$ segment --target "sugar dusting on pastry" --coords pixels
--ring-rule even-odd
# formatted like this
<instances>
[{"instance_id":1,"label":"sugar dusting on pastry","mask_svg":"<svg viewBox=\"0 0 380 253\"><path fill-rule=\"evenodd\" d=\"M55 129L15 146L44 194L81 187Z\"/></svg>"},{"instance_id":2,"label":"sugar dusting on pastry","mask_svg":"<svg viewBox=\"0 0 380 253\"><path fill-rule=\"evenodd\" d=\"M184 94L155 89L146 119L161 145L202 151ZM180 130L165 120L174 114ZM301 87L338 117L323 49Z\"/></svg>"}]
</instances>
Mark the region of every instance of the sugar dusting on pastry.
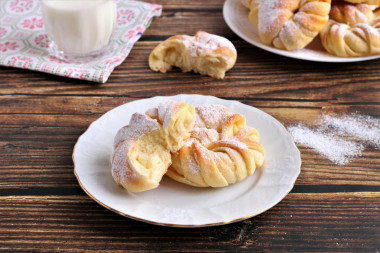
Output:
<instances>
[{"instance_id":1,"label":"sugar dusting on pastry","mask_svg":"<svg viewBox=\"0 0 380 253\"><path fill-rule=\"evenodd\" d=\"M223 79L225 76L226 71L230 70L235 65L237 56L237 52L233 44L227 39L217 35L207 33L199 30L194 36L182 35L176 35L169 38L154 48L149 57L149 66L154 71L158 71L165 73L174 67L178 67L184 72L188 72L192 71L204 75L208 75L214 78Z\"/></svg>"},{"instance_id":2,"label":"sugar dusting on pastry","mask_svg":"<svg viewBox=\"0 0 380 253\"><path fill-rule=\"evenodd\" d=\"M229 138L229 139L221 141L222 142L228 145L231 145L237 148L242 149L248 149L248 146L244 143L238 139L236 138Z\"/></svg>"},{"instance_id":3,"label":"sugar dusting on pastry","mask_svg":"<svg viewBox=\"0 0 380 253\"><path fill-rule=\"evenodd\" d=\"M259 31L260 31L265 34L273 33L277 35L281 27L287 20L282 19L284 18L280 18L280 13L284 10L279 8L278 7L278 0L267 0L262 3L261 2L261 7L258 13L258 17L259 23L258 21L259 28L258 26Z\"/></svg>"},{"instance_id":4,"label":"sugar dusting on pastry","mask_svg":"<svg viewBox=\"0 0 380 253\"><path fill-rule=\"evenodd\" d=\"M186 144L191 146L192 142L191 140L195 139L199 141L202 145L206 146L213 142L218 140L219 138L219 134L216 130L203 127L199 128L198 126L191 131L190 136L189 142Z\"/></svg>"},{"instance_id":5,"label":"sugar dusting on pastry","mask_svg":"<svg viewBox=\"0 0 380 253\"><path fill-rule=\"evenodd\" d=\"M192 172L192 174L197 174L201 171L200 170L198 163L193 159L196 159L192 156L189 156L188 160L186 161L188 161L188 165L190 169L190 172Z\"/></svg>"},{"instance_id":6,"label":"sugar dusting on pastry","mask_svg":"<svg viewBox=\"0 0 380 253\"><path fill-rule=\"evenodd\" d=\"M179 182L198 187L224 187L242 180L253 173L253 172L264 163L265 149L259 142L258 133L256 129L246 126L245 116L238 114L231 114L227 108L221 105L204 105L195 107L197 117L195 127L192 131L189 139L185 142L185 146L172 156L173 163L169 168L166 175ZM222 134L227 131L230 134Z\"/></svg>"},{"instance_id":7,"label":"sugar dusting on pastry","mask_svg":"<svg viewBox=\"0 0 380 253\"><path fill-rule=\"evenodd\" d=\"M114 145L115 149L122 141L129 139L135 139L142 135L146 133L160 128L160 126L156 119L152 119L143 114L137 113L133 114L130 121L134 123L122 128L118 131L114 140Z\"/></svg>"},{"instance_id":8,"label":"sugar dusting on pastry","mask_svg":"<svg viewBox=\"0 0 380 253\"><path fill-rule=\"evenodd\" d=\"M236 50L232 43L230 41L223 37L216 35L203 32L198 32L194 39L193 43L190 46L190 52L191 56L195 57L199 55L204 55L208 53L207 51L210 50L216 50L219 48L223 47L227 47L233 51L236 55Z\"/></svg>"},{"instance_id":9,"label":"sugar dusting on pastry","mask_svg":"<svg viewBox=\"0 0 380 253\"><path fill-rule=\"evenodd\" d=\"M130 148L130 144L128 143L123 143L118 146L118 148L114 151L112 159L112 173L113 177L118 179L119 182L125 182L125 181L133 178L137 178L138 176L135 171L131 170L127 170L123 169L124 165L128 164L128 166L132 166L128 160L127 153Z\"/></svg>"},{"instance_id":10,"label":"sugar dusting on pastry","mask_svg":"<svg viewBox=\"0 0 380 253\"><path fill-rule=\"evenodd\" d=\"M311 0L305 1L283 0L252 0L250 7L251 11L249 15L249 19L253 24L258 26L258 30L260 39L264 44L271 45L280 49L285 49L289 51L306 47L318 34L322 30L328 19L328 15L330 8L330 0Z\"/></svg>"},{"instance_id":11,"label":"sugar dusting on pastry","mask_svg":"<svg viewBox=\"0 0 380 253\"><path fill-rule=\"evenodd\" d=\"M172 101L168 101L168 102L161 103L158 107L158 116L161 120L162 118L162 123L164 128L168 128L171 120L171 116L172 116L170 112L172 111L177 104Z\"/></svg>"},{"instance_id":12,"label":"sugar dusting on pastry","mask_svg":"<svg viewBox=\"0 0 380 253\"><path fill-rule=\"evenodd\" d=\"M118 184L130 191L135 192L139 192L149 190L156 188L172 162L170 153L175 151L182 146L183 141L188 137L195 120L195 111L193 107L181 102L171 101L159 104L157 110L148 110L153 116L160 116L160 122L144 114L138 113L133 114L128 125L120 129L116 135L114 141L115 148L113 152L111 172L114 179ZM173 129L168 127L164 128L161 121L168 126L180 126L179 128Z\"/></svg>"},{"instance_id":13,"label":"sugar dusting on pastry","mask_svg":"<svg viewBox=\"0 0 380 253\"><path fill-rule=\"evenodd\" d=\"M376 55L380 54L380 6L373 10L373 6L365 4L353 4L340 2L332 6L330 14L329 13L330 18L327 24L320 33L321 42L326 51L333 55L341 57L354 57Z\"/></svg>"},{"instance_id":14,"label":"sugar dusting on pastry","mask_svg":"<svg viewBox=\"0 0 380 253\"><path fill-rule=\"evenodd\" d=\"M147 133L156 130L160 128L158 121L150 118L143 114L139 113L134 113L131 118L129 125L120 129L117 133L114 139L114 147L115 149L112 156L112 173L114 177L119 179L119 182L123 182L130 179L140 177L134 170L126 170L124 166L133 166L127 155L128 151L131 147L131 143L135 140Z\"/></svg>"},{"instance_id":15,"label":"sugar dusting on pastry","mask_svg":"<svg viewBox=\"0 0 380 253\"><path fill-rule=\"evenodd\" d=\"M220 125L225 117L229 114L229 111L225 106L221 105L201 105L203 106L198 106L196 107L196 111L198 116L196 119L195 126L198 127L204 127L211 128L216 130L220 130Z\"/></svg>"},{"instance_id":16,"label":"sugar dusting on pastry","mask_svg":"<svg viewBox=\"0 0 380 253\"><path fill-rule=\"evenodd\" d=\"M119 130L115 138L115 147L112 160L112 176L117 183L132 192L139 192L153 189L158 187L164 173L176 181L198 187L224 187L242 180L251 174L263 164L265 153L264 147L258 141L258 131L246 125L245 116L238 114L231 114L226 106L218 105L203 105L195 108L182 102L170 101L159 104L157 108L146 111L152 118L145 114L134 113L128 125ZM198 119L198 126L194 126L194 121ZM172 149L173 145L179 148ZM225 135L226 131L231 134Z\"/></svg>"}]
</instances>

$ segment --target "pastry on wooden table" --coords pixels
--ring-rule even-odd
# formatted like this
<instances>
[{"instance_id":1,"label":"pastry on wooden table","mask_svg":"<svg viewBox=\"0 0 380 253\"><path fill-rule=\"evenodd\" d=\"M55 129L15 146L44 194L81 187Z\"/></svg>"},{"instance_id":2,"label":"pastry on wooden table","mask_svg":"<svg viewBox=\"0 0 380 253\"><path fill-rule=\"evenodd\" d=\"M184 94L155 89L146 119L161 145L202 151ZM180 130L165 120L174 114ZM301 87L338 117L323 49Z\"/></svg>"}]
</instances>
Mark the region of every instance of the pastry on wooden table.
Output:
<instances>
[{"instance_id":1,"label":"pastry on wooden table","mask_svg":"<svg viewBox=\"0 0 380 253\"><path fill-rule=\"evenodd\" d=\"M260 40L265 44L289 51L306 47L319 33L327 22L332 0L241 0L242 4L250 9L249 19L252 24L257 27Z\"/></svg>"},{"instance_id":2,"label":"pastry on wooden table","mask_svg":"<svg viewBox=\"0 0 380 253\"><path fill-rule=\"evenodd\" d=\"M330 14L330 18L327 24L322 31L320 35L322 44L327 51L331 54L342 57L351 57L377 55L380 54L380 7L364 4L352 4L340 2L337 4L333 5Z\"/></svg>"},{"instance_id":3,"label":"pastry on wooden table","mask_svg":"<svg viewBox=\"0 0 380 253\"><path fill-rule=\"evenodd\" d=\"M167 171L166 175L179 182L193 186L200 187L224 187L240 181L253 174L255 170L263 165L265 151L263 146L259 142L259 132L255 129L246 125L246 120L244 116L240 114L229 114L228 109L221 106L201 106L196 108L197 115L195 124L190 137L179 151L172 154L172 164Z\"/></svg>"},{"instance_id":4,"label":"pastry on wooden table","mask_svg":"<svg viewBox=\"0 0 380 253\"><path fill-rule=\"evenodd\" d=\"M133 114L129 124L118 131L114 140L114 151L112 155L112 176L117 183L126 189L132 192L140 192L156 188L171 163L171 152L175 152L183 145L183 141L189 137L195 121L195 113L194 108L184 103L171 101L159 105L157 109L157 114L160 120L159 121L144 114L138 113Z\"/></svg>"},{"instance_id":5,"label":"pastry on wooden table","mask_svg":"<svg viewBox=\"0 0 380 253\"><path fill-rule=\"evenodd\" d=\"M175 67L179 67L184 72L188 72L192 71L204 75L208 75L214 78L223 79L225 75L225 72L232 68L236 61L237 53L235 48L230 41L223 37L200 31L193 36L183 35L177 35L169 38L157 46L151 53L149 59L149 66L154 71L158 71L165 73Z\"/></svg>"}]
</instances>

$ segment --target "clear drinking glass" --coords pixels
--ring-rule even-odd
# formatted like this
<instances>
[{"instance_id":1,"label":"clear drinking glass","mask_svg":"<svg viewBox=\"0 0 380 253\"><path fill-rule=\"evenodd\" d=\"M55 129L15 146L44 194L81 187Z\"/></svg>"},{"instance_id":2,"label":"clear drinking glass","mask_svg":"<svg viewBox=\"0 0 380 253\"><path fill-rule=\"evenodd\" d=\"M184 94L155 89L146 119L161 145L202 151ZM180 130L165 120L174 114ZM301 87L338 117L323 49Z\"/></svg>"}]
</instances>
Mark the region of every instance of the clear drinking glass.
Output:
<instances>
[{"instance_id":1,"label":"clear drinking glass","mask_svg":"<svg viewBox=\"0 0 380 253\"><path fill-rule=\"evenodd\" d=\"M51 42L50 49L52 54L61 59L76 62L87 62L106 53L110 48L111 37L114 31L116 25L117 9L116 0L42 0L42 8L43 16L46 32Z\"/></svg>"}]
</instances>

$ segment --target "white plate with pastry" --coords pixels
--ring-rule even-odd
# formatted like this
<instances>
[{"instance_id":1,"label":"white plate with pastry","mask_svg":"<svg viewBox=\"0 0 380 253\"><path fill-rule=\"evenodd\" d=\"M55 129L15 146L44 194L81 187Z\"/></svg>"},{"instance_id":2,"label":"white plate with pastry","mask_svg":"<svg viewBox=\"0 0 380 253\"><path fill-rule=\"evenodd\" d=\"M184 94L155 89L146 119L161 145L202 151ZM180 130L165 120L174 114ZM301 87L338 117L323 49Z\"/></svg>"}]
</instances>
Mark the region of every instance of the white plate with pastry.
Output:
<instances>
[{"instance_id":1,"label":"white plate with pastry","mask_svg":"<svg viewBox=\"0 0 380 253\"><path fill-rule=\"evenodd\" d=\"M82 188L90 197L103 206L121 215L134 219L158 225L178 227L196 227L221 225L239 221L255 216L267 210L277 204L291 191L300 172L301 161L300 154L291 136L282 124L266 113L256 108L234 101L225 100L210 96L192 95L179 95L168 97L156 97L131 102L115 108L105 114L91 124L87 130L78 140L73 151L74 171L79 183ZM111 156L113 149L115 135L121 128L127 125L135 112L144 113L153 107L170 100L180 101L193 106L208 105L222 105L228 108L234 114L238 113L245 116L247 125L252 126L260 132L260 142L266 149L264 164L251 175L239 182L221 188L203 187L195 187L178 182L164 175L157 188L142 192L134 193L123 188L116 183L111 172Z\"/></svg>"},{"instance_id":2,"label":"white plate with pastry","mask_svg":"<svg viewBox=\"0 0 380 253\"><path fill-rule=\"evenodd\" d=\"M339 57L329 54L322 46L319 35L309 44L304 48L291 51L281 50L267 45L262 42L259 37L257 28L251 23L248 17L249 11L241 2L240 0L226 0L224 4L223 11L224 18L227 24L233 32L246 41L255 46L267 51L280 55L293 58L311 61L324 62L356 62L370 60L379 58L380 55L367 56L363 57Z\"/></svg>"}]
</instances>

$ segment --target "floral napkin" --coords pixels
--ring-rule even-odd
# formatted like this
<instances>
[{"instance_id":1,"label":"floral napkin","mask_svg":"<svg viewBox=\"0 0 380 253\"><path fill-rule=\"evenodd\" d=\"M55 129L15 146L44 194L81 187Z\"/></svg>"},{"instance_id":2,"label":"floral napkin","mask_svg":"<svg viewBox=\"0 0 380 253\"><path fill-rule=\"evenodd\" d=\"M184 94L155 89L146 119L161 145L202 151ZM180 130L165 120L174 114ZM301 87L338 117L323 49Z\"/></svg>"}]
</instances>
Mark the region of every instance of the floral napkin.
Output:
<instances>
[{"instance_id":1,"label":"floral napkin","mask_svg":"<svg viewBox=\"0 0 380 253\"><path fill-rule=\"evenodd\" d=\"M115 32L111 42L113 45L113 51L109 54L101 57L89 63L81 64L60 60L48 53L49 40L45 32L40 5L40 0L8 0L4 1L0 1L0 65L15 67L40 71L62 76L104 83L107 81L114 68L122 63L128 55L134 44L141 36L150 24L154 16L161 16L162 5L151 4L137 1L123 0L118 0L117 24Z\"/></svg>"}]
</instances>

